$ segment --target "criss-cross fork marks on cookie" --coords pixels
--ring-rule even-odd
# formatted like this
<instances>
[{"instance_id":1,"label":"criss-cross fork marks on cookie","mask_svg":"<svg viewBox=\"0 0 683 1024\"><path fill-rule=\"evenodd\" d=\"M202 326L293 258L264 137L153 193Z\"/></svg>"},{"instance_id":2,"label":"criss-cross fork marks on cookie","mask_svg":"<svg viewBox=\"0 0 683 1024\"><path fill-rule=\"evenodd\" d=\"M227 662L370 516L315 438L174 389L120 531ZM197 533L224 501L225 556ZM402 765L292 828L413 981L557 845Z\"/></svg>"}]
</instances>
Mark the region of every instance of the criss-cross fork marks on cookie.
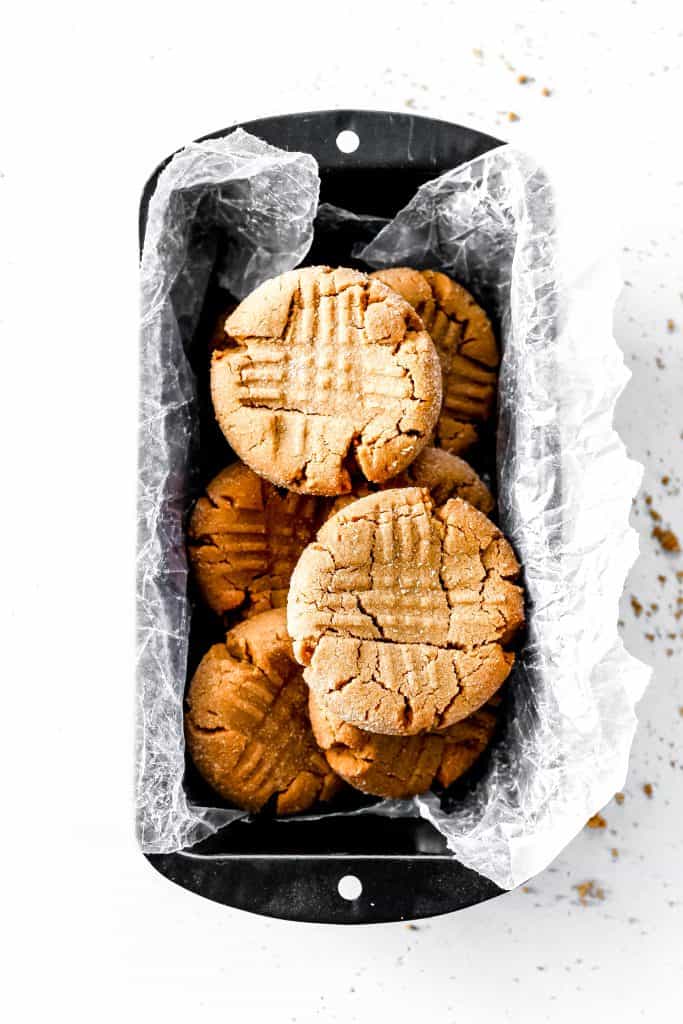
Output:
<instances>
[{"instance_id":1,"label":"criss-cross fork marks on cookie","mask_svg":"<svg viewBox=\"0 0 683 1024\"><path fill-rule=\"evenodd\" d=\"M241 459L277 484L312 493L335 494L350 490L349 461L354 459L368 479L382 481L403 469L424 445L438 415L442 391L438 355L419 318L410 305L385 286L356 271L316 267L293 271L264 284L245 300L225 322L225 345L214 353L212 365L212 393L219 423Z\"/></svg>"},{"instance_id":2,"label":"criss-cross fork marks on cookie","mask_svg":"<svg viewBox=\"0 0 683 1024\"><path fill-rule=\"evenodd\" d=\"M293 575L288 608L288 622L297 658L306 666L305 679L332 710L348 722L386 733L413 733L426 728L442 728L466 716L486 701L508 675L515 656L508 649L523 620L522 592L513 581L520 570L510 546L490 520L458 498L435 511L426 489L407 488L374 494L348 506L329 520L304 552Z\"/></svg>"},{"instance_id":3,"label":"criss-cross fork marks on cookie","mask_svg":"<svg viewBox=\"0 0 683 1024\"><path fill-rule=\"evenodd\" d=\"M322 512L320 501L314 497L281 492L241 463L237 462L223 470L207 485L206 492L195 505L188 525L188 552L198 586L206 603L220 616L242 605L247 615L285 605L291 574L301 552L314 537Z\"/></svg>"},{"instance_id":4,"label":"criss-cross fork marks on cookie","mask_svg":"<svg viewBox=\"0 0 683 1024\"><path fill-rule=\"evenodd\" d=\"M365 334L373 318L379 320L380 307L370 308L370 290L359 283L351 283L337 291L332 291L333 279L301 275L298 290L293 293L287 320L281 341L275 344L269 339L250 338L248 347L232 363L239 377L238 396L245 405L257 408L291 410L307 415L349 415L350 406L360 401L367 410L383 410L387 401L399 403L414 396L409 369L395 362L377 344L368 344ZM396 345L401 339L390 334L386 339L375 336L372 341ZM380 297L372 295L376 305Z\"/></svg>"},{"instance_id":5,"label":"criss-cross fork marks on cookie","mask_svg":"<svg viewBox=\"0 0 683 1024\"><path fill-rule=\"evenodd\" d=\"M284 609L267 612L242 623L227 635L225 644L214 645L203 658L192 680L188 694L185 728L189 751L200 773L221 796L248 810L258 810L272 798L276 798L277 811L284 814L305 810L319 799L328 800L338 789L338 781L317 745L311 730L307 706L308 691L291 653L291 646L286 630Z\"/></svg>"}]
</instances>

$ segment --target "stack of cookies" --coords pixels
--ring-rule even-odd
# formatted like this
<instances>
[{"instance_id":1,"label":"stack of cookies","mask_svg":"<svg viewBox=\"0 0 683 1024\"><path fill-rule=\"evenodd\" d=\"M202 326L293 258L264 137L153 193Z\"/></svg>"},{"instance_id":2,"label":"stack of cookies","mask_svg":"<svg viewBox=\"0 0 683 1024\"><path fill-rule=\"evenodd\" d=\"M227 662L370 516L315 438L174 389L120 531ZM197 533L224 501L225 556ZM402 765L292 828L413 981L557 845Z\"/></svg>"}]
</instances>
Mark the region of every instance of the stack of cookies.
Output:
<instances>
[{"instance_id":1,"label":"stack of cookies","mask_svg":"<svg viewBox=\"0 0 683 1024\"><path fill-rule=\"evenodd\" d=\"M499 352L488 317L463 288L442 273L396 268L369 275L347 268L308 267L266 281L224 319L212 357L211 390L217 421L239 459L217 474L194 507L188 526L188 552L201 598L229 627L225 640L207 651L190 684L185 718L188 749L200 773L221 796L247 811L268 806L285 815L331 799L344 783L375 796L405 797L450 784L468 770L492 739L502 687L514 661L513 647L524 621L520 569L510 545L488 516L495 510L492 494L463 456L482 443L481 429L494 414Z\"/></svg>"}]
</instances>

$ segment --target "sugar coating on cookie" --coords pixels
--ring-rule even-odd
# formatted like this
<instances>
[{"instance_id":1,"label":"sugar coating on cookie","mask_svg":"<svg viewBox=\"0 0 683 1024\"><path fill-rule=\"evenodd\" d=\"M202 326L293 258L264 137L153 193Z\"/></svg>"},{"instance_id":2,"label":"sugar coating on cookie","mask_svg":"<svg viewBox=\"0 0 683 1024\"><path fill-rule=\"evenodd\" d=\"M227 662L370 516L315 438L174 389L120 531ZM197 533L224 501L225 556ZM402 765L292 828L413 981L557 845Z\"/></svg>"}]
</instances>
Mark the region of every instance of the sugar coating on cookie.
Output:
<instances>
[{"instance_id":1,"label":"sugar coating on cookie","mask_svg":"<svg viewBox=\"0 0 683 1024\"><path fill-rule=\"evenodd\" d=\"M422 733L410 736L382 735L361 729L346 722L319 702L315 693L311 692L309 711L314 734L330 765L343 780L367 794L390 798L401 798L419 794L428 790L436 779L446 788L468 771L490 743L497 724L496 706L500 703L496 697L471 715L440 733Z\"/></svg>"},{"instance_id":2,"label":"sugar coating on cookie","mask_svg":"<svg viewBox=\"0 0 683 1024\"><path fill-rule=\"evenodd\" d=\"M277 813L288 814L305 810L319 800L327 800L337 792L340 784L314 739L308 715L308 693L300 668L293 658L284 609L274 609L245 621L227 634L225 643L212 646L196 670L186 698L185 731L188 750L200 774L225 799L246 810L257 811L275 796Z\"/></svg>"},{"instance_id":3,"label":"sugar coating on cookie","mask_svg":"<svg viewBox=\"0 0 683 1024\"><path fill-rule=\"evenodd\" d=\"M399 293L415 308L430 334L440 357L443 375L443 406L435 431L435 444L455 454L465 451L479 441L478 425L491 417L494 411L499 351L489 318L466 289L441 272L400 267L377 271L372 275Z\"/></svg>"},{"instance_id":4,"label":"sugar coating on cookie","mask_svg":"<svg viewBox=\"0 0 683 1024\"><path fill-rule=\"evenodd\" d=\"M381 482L401 471L425 445L438 418L443 396L439 358L430 337L411 305L381 282L355 270L314 267L290 271L262 284L226 319L223 345L212 353L211 390L217 421L231 445L245 463L275 484L302 493L334 495L351 490L350 470L357 466L368 480Z\"/></svg>"},{"instance_id":5,"label":"sugar coating on cookie","mask_svg":"<svg viewBox=\"0 0 683 1024\"><path fill-rule=\"evenodd\" d=\"M190 516L187 533L188 555L202 598L217 614L222 615L242 605L247 616L286 604L290 576L300 554L313 537L322 518L319 498L280 491L239 461L221 471L206 487L205 494L196 503Z\"/></svg>"},{"instance_id":6,"label":"sugar coating on cookie","mask_svg":"<svg viewBox=\"0 0 683 1024\"><path fill-rule=\"evenodd\" d=\"M369 494L339 511L320 528L316 540L305 549L291 578L287 619L296 659L305 666L304 677L321 704L347 722L378 733L405 735L447 727L477 710L496 692L510 672L515 656L510 648L524 620L522 589L514 583L520 568L510 546L496 526L472 505L456 497L436 509L427 489L410 487Z\"/></svg>"},{"instance_id":7,"label":"sugar coating on cookie","mask_svg":"<svg viewBox=\"0 0 683 1024\"><path fill-rule=\"evenodd\" d=\"M407 486L425 486L430 492L433 502L437 505L443 504L452 497L460 497L488 516L496 505L489 489L473 468L463 459L441 449L427 446L401 474L379 487L385 489ZM355 500L375 491L376 487L367 483L354 486L352 494L340 496L331 503L326 515L326 519Z\"/></svg>"}]
</instances>

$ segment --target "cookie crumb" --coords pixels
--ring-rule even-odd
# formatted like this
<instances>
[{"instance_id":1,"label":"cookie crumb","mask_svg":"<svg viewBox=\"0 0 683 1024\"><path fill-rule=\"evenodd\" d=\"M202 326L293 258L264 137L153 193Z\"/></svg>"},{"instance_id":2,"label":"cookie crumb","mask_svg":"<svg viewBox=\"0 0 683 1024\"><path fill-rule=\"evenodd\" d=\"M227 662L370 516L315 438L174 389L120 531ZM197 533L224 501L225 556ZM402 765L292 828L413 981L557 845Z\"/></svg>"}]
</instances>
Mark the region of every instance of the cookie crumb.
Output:
<instances>
[{"instance_id":1,"label":"cookie crumb","mask_svg":"<svg viewBox=\"0 0 683 1024\"><path fill-rule=\"evenodd\" d=\"M510 111L508 114L508 120L511 122L516 122L520 120L519 115L518 115L514 112Z\"/></svg>"},{"instance_id":2,"label":"cookie crumb","mask_svg":"<svg viewBox=\"0 0 683 1024\"><path fill-rule=\"evenodd\" d=\"M526 894L530 894L533 890L528 885L524 885L521 887L521 891Z\"/></svg>"},{"instance_id":3,"label":"cookie crumb","mask_svg":"<svg viewBox=\"0 0 683 1024\"><path fill-rule=\"evenodd\" d=\"M683 716L683 705L682 705L678 707L679 714L682 718Z\"/></svg>"},{"instance_id":4,"label":"cookie crumb","mask_svg":"<svg viewBox=\"0 0 683 1024\"><path fill-rule=\"evenodd\" d=\"M518 84L523 85L529 83L530 79L527 75L523 74L519 74L517 78Z\"/></svg>"},{"instance_id":5,"label":"cookie crumb","mask_svg":"<svg viewBox=\"0 0 683 1024\"><path fill-rule=\"evenodd\" d=\"M645 783L642 788L646 796L650 799L653 797L653 785L650 783Z\"/></svg>"},{"instance_id":6,"label":"cookie crumb","mask_svg":"<svg viewBox=\"0 0 683 1024\"><path fill-rule=\"evenodd\" d=\"M650 604L650 608L653 612L657 612L659 609L659 604L655 602L651 602Z\"/></svg>"},{"instance_id":7,"label":"cookie crumb","mask_svg":"<svg viewBox=\"0 0 683 1024\"><path fill-rule=\"evenodd\" d=\"M619 805L623 805L625 798L625 794L622 792L617 792L614 798L617 804Z\"/></svg>"},{"instance_id":8,"label":"cookie crumb","mask_svg":"<svg viewBox=\"0 0 683 1024\"><path fill-rule=\"evenodd\" d=\"M406 924L406 928L409 930L414 931L420 931L419 926L411 922L410 922Z\"/></svg>"},{"instance_id":9,"label":"cookie crumb","mask_svg":"<svg viewBox=\"0 0 683 1024\"><path fill-rule=\"evenodd\" d=\"M414 99L413 98L409 98L404 101L404 105L405 107L410 109L414 109L416 104Z\"/></svg>"},{"instance_id":10,"label":"cookie crumb","mask_svg":"<svg viewBox=\"0 0 683 1024\"><path fill-rule=\"evenodd\" d=\"M547 87L544 86L541 90L541 95L545 97L549 97L552 95L552 91Z\"/></svg>"},{"instance_id":11,"label":"cookie crumb","mask_svg":"<svg viewBox=\"0 0 683 1024\"><path fill-rule=\"evenodd\" d=\"M578 893L579 902L584 906L590 905L590 901L600 900L604 900L605 896L604 889L596 885L595 881L592 880L577 884L573 887Z\"/></svg>"},{"instance_id":12,"label":"cookie crumb","mask_svg":"<svg viewBox=\"0 0 683 1024\"><path fill-rule=\"evenodd\" d=\"M483 50L479 48L472 48L472 53L475 57L480 58L484 57L483 56Z\"/></svg>"},{"instance_id":13,"label":"cookie crumb","mask_svg":"<svg viewBox=\"0 0 683 1024\"><path fill-rule=\"evenodd\" d=\"M646 505L650 506L652 503L652 499L651 495L647 494L646 493L644 500Z\"/></svg>"},{"instance_id":14,"label":"cookie crumb","mask_svg":"<svg viewBox=\"0 0 683 1024\"><path fill-rule=\"evenodd\" d=\"M642 614L643 606L633 594L631 597L631 605L635 615L638 617Z\"/></svg>"},{"instance_id":15,"label":"cookie crumb","mask_svg":"<svg viewBox=\"0 0 683 1024\"><path fill-rule=\"evenodd\" d=\"M675 322L672 318L668 318L670 319L667 319L667 329L670 333L674 331L676 326Z\"/></svg>"},{"instance_id":16,"label":"cookie crumb","mask_svg":"<svg viewBox=\"0 0 683 1024\"><path fill-rule=\"evenodd\" d=\"M681 548L677 535L670 529L663 529L659 526L655 526L652 532L652 536L656 538L664 551L675 553L680 552Z\"/></svg>"},{"instance_id":17,"label":"cookie crumb","mask_svg":"<svg viewBox=\"0 0 683 1024\"><path fill-rule=\"evenodd\" d=\"M668 475L663 475L661 478L661 483L665 486L669 485L670 480L670 476Z\"/></svg>"},{"instance_id":18,"label":"cookie crumb","mask_svg":"<svg viewBox=\"0 0 683 1024\"><path fill-rule=\"evenodd\" d=\"M655 638L655 634L651 633L652 632L648 632L644 634L646 638L649 642L654 642Z\"/></svg>"},{"instance_id":19,"label":"cookie crumb","mask_svg":"<svg viewBox=\"0 0 683 1024\"><path fill-rule=\"evenodd\" d=\"M666 576L660 573L657 577L658 581L663 585L667 580Z\"/></svg>"},{"instance_id":20,"label":"cookie crumb","mask_svg":"<svg viewBox=\"0 0 683 1024\"><path fill-rule=\"evenodd\" d=\"M587 822L585 826L591 829L602 829L607 827L607 821L601 814L597 813L590 817Z\"/></svg>"},{"instance_id":21,"label":"cookie crumb","mask_svg":"<svg viewBox=\"0 0 683 1024\"><path fill-rule=\"evenodd\" d=\"M612 847L610 852L613 859L618 859L619 855L619 851L616 847Z\"/></svg>"},{"instance_id":22,"label":"cookie crumb","mask_svg":"<svg viewBox=\"0 0 683 1024\"><path fill-rule=\"evenodd\" d=\"M662 518L660 513L653 508L651 506L648 510L651 517L655 522L659 522Z\"/></svg>"},{"instance_id":23,"label":"cookie crumb","mask_svg":"<svg viewBox=\"0 0 683 1024\"><path fill-rule=\"evenodd\" d=\"M674 652L672 648L668 648L665 651L665 655L668 657L672 657Z\"/></svg>"}]
</instances>

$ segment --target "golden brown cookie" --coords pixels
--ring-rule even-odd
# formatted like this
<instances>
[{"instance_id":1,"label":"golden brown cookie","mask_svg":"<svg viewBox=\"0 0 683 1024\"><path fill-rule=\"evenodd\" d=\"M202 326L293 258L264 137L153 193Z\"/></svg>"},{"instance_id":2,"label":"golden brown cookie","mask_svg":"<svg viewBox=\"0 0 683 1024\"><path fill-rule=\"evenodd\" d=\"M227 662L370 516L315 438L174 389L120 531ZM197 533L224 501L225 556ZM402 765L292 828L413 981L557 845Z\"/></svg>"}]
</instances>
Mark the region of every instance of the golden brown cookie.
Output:
<instances>
[{"instance_id":1,"label":"golden brown cookie","mask_svg":"<svg viewBox=\"0 0 683 1024\"><path fill-rule=\"evenodd\" d=\"M478 425L490 418L494 411L499 351L490 322L486 314L465 289L443 273L429 270L421 271L402 267L377 271L373 275L403 296L418 312L433 340L440 357L443 374L443 407L435 430L435 444L455 454L462 453L478 441Z\"/></svg>"},{"instance_id":2,"label":"golden brown cookie","mask_svg":"<svg viewBox=\"0 0 683 1024\"><path fill-rule=\"evenodd\" d=\"M424 446L435 425L441 405L442 389L439 359L429 335L410 304L380 282L354 270L311 267L288 272L262 284L226 319L223 346L212 354L211 387L216 418L224 434L242 460L273 483L297 492L332 495L351 490L350 468L356 463L366 478L380 483L402 470Z\"/></svg>"},{"instance_id":3,"label":"golden brown cookie","mask_svg":"<svg viewBox=\"0 0 683 1024\"><path fill-rule=\"evenodd\" d=\"M420 486L428 489L436 506L443 504L452 497L460 497L488 516L496 506L491 492L471 466L464 459L428 445L401 474L381 486L381 490L405 486ZM376 487L367 483L354 486L352 494L340 496L331 503L326 518L330 516L357 499L375 491Z\"/></svg>"},{"instance_id":4,"label":"golden brown cookie","mask_svg":"<svg viewBox=\"0 0 683 1024\"><path fill-rule=\"evenodd\" d=\"M307 809L318 800L327 800L339 789L339 782L318 747L312 733L307 708L308 693L299 666L294 662L283 609L274 609L247 620L228 633L224 644L215 644L203 658L191 682L186 701L185 730L188 749L199 772L220 795L244 810L257 811L276 795L276 812L286 815Z\"/></svg>"},{"instance_id":5,"label":"golden brown cookie","mask_svg":"<svg viewBox=\"0 0 683 1024\"><path fill-rule=\"evenodd\" d=\"M524 620L522 589L514 583L520 570L512 549L495 525L471 505L456 497L436 509L426 488L404 488L373 493L343 508L322 526L315 541L304 550L292 576L288 601L288 626L297 660L305 666L304 677L321 705L351 724L379 733L406 735L447 727L477 710L495 693L510 672L515 657L510 647Z\"/></svg>"},{"instance_id":6,"label":"golden brown cookie","mask_svg":"<svg viewBox=\"0 0 683 1024\"><path fill-rule=\"evenodd\" d=\"M190 517L187 536L189 558L203 599L219 616L244 604L246 616L285 605L290 577L299 555L314 536L322 516L319 499L278 490L239 461L220 472L206 487L206 494L197 501Z\"/></svg>"},{"instance_id":7,"label":"golden brown cookie","mask_svg":"<svg viewBox=\"0 0 683 1024\"><path fill-rule=\"evenodd\" d=\"M495 505L493 497L489 489L472 467L463 459L444 450L428 445L402 473L391 482L392 486L419 486L429 489L434 505L441 506L452 497L458 497L468 502L486 515L491 513Z\"/></svg>"},{"instance_id":8,"label":"golden brown cookie","mask_svg":"<svg viewBox=\"0 0 683 1024\"><path fill-rule=\"evenodd\" d=\"M423 733L411 736L382 735L366 731L349 724L320 705L315 694L311 692L309 710L313 732L331 767L344 780L365 793L388 798L402 798L426 792L436 778L445 788L462 776L475 762L491 741L497 722L497 708L501 701L497 695L476 712L440 733Z\"/></svg>"}]
</instances>

